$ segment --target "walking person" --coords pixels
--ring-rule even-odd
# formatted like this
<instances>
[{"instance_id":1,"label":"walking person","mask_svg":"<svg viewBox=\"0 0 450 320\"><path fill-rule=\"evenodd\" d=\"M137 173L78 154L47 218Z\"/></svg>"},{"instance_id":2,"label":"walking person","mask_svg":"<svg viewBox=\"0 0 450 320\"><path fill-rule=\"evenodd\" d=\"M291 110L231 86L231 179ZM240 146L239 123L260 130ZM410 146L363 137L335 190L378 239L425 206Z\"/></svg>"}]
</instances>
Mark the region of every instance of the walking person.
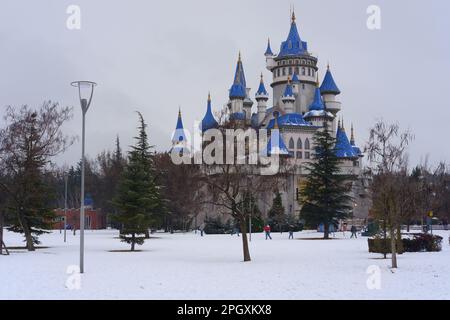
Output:
<instances>
[{"instance_id":1,"label":"walking person","mask_svg":"<svg viewBox=\"0 0 450 320\"><path fill-rule=\"evenodd\" d=\"M347 223L343 223L342 228L342 230L344 238L346 237L347 225Z\"/></svg>"},{"instance_id":2,"label":"walking person","mask_svg":"<svg viewBox=\"0 0 450 320\"><path fill-rule=\"evenodd\" d=\"M271 235L270 236L271 229L270 225L266 225L264 228L265 233L265 237L266 241L268 239L272 240Z\"/></svg>"},{"instance_id":3,"label":"walking person","mask_svg":"<svg viewBox=\"0 0 450 320\"><path fill-rule=\"evenodd\" d=\"M289 225L289 239L294 239L294 227L293 225Z\"/></svg>"},{"instance_id":4,"label":"walking person","mask_svg":"<svg viewBox=\"0 0 450 320\"><path fill-rule=\"evenodd\" d=\"M353 237L357 238L357 229L353 224L351 227L351 237L349 238L353 238Z\"/></svg>"}]
</instances>

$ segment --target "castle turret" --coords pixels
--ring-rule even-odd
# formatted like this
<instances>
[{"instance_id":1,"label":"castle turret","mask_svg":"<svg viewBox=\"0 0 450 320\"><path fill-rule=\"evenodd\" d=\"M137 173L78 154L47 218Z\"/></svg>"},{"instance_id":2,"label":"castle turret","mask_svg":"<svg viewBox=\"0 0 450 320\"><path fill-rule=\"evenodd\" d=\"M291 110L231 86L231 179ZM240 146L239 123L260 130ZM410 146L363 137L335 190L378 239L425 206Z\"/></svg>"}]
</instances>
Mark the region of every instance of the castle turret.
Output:
<instances>
[{"instance_id":1,"label":"castle turret","mask_svg":"<svg viewBox=\"0 0 450 320\"><path fill-rule=\"evenodd\" d=\"M295 96L294 93L292 85L289 76L288 78L288 82L285 89L284 93L282 97L282 101L284 106L284 109L285 113L293 113L294 111Z\"/></svg>"},{"instance_id":2,"label":"castle turret","mask_svg":"<svg viewBox=\"0 0 450 320\"><path fill-rule=\"evenodd\" d=\"M214 117L212 113L211 102L211 96L208 92L207 109L205 115L201 123L201 128L202 132L204 132L210 129L216 128L219 126L218 123Z\"/></svg>"},{"instance_id":3,"label":"castle turret","mask_svg":"<svg viewBox=\"0 0 450 320\"><path fill-rule=\"evenodd\" d=\"M262 121L263 121L267 111L267 102L269 98L269 95L265 87L263 79L263 75L261 72L261 78L259 87L255 95L255 96L257 103L257 109L258 125L260 125Z\"/></svg>"},{"instance_id":4,"label":"castle turret","mask_svg":"<svg viewBox=\"0 0 450 320\"><path fill-rule=\"evenodd\" d=\"M274 53L272 51L270 43L270 38L268 39L267 48L265 53L266 61L266 66L268 70L271 70L275 65L276 67L276 63L274 59L275 57Z\"/></svg>"},{"instance_id":5,"label":"castle turret","mask_svg":"<svg viewBox=\"0 0 450 320\"><path fill-rule=\"evenodd\" d=\"M229 91L229 96L230 100L229 104L230 112L230 120L235 121L245 121L247 117L244 111L244 101L247 96L246 84L240 52L239 55L233 83Z\"/></svg>"},{"instance_id":6,"label":"castle turret","mask_svg":"<svg viewBox=\"0 0 450 320\"><path fill-rule=\"evenodd\" d=\"M336 96L341 93L334 80L328 64L327 70L320 89L322 95L327 109L329 111L335 115L341 110L341 103L336 100Z\"/></svg>"},{"instance_id":7,"label":"castle turret","mask_svg":"<svg viewBox=\"0 0 450 320\"><path fill-rule=\"evenodd\" d=\"M188 143L184 129L183 123L182 120L181 109L179 109L177 122L176 127L176 128L172 137L172 149L170 150L174 150L177 152L188 152Z\"/></svg>"},{"instance_id":8,"label":"castle turret","mask_svg":"<svg viewBox=\"0 0 450 320\"><path fill-rule=\"evenodd\" d=\"M321 94L318 79L317 80L316 87L313 101L309 107L309 111L304 115L304 119L311 122L314 125L319 126L323 126L323 122L331 122L335 119L334 115L326 110ZM330 126L329 129L334 131L333 125L330 129Z\"/></svg>"}]
</instances>

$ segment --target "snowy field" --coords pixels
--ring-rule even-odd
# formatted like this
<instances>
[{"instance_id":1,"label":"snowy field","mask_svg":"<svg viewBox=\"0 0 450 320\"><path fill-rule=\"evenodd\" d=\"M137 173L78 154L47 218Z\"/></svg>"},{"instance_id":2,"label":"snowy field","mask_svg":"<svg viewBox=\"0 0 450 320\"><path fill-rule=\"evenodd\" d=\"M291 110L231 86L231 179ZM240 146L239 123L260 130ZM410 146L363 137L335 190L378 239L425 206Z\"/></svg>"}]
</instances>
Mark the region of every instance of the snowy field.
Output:
<instances>
[{"instance_id":1,"label":"snowy field","mask_svg":"<svg viewBox=\"0 0 450 320\"><path fill-rule=\"evenodd\" d=\"M11 256L0 256L0 299L450 299L450 249L448 241L449 232L438 232L444 237L443 251L438 253L407 253L399 256L399 269L392 272L389 268L390 260L380 259L380 255L367 253L367 238L349 239L338 233L335 240L323 241L309 239L320 236L317 232L306 231L295 234L295 240L287 240L288 234L272 234L273 240L265 241L263 234L254 234L250 247L253 262L242 263L241 238L228 235L207 235L201 238L199 234L156 234L140 248L141 252L116 252L129 247L117 239L118 231L86 231L85 273L81 277L81 288L71 290L66 285L68 277L67 268L78 264L79 237L68 233L68 242L64 245L62 236L58 231L42 237L42 246L48 247L31 253L21 250L12 250ZM369 289L367 285L367 268L374 265L380 268L380 289ZM20 235L6 233L5 241L8 246L18 246L23 245Z\"/></svg>"}]
</instances>

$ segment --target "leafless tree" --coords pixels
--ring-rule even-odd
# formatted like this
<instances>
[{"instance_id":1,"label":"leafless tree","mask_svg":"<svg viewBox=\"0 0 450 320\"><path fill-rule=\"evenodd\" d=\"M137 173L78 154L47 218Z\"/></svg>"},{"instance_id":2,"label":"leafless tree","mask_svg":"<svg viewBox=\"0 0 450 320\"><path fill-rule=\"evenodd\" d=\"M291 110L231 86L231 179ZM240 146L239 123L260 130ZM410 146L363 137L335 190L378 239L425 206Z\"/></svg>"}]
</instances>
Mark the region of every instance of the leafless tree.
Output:
<instances>
[{"instance_id":1,"label":"leafless tree","mask_svg":"<svg viewBox=\"0 0 450 320\"><path fill-rule=\"evenodd\" d=\"M400 234L396 235L399 231L410 201L410 194L404 189L404 183L407 178L407 164L406 149L413 137L409 131L401 132L398 124L387 124L382 120L378 120L375 125L370 131L369 141L366 150L369 159L373 167L374 176L372 187L373 213L378 220L383 222L384 230L388 229L391 241L391 252L392 268L397 268L397 238L401 238Z\"/></svg>"}]
</instances>

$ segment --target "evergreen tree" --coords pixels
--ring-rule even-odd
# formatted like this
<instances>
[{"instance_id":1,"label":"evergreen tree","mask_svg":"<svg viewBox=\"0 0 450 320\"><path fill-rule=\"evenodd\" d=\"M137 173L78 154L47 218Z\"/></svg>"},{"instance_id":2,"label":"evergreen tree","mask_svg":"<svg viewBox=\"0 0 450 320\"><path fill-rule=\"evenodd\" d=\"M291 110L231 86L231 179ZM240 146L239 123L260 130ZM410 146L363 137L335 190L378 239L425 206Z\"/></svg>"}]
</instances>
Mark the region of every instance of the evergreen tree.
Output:
<instances>
[{"instance_id":1,"label":"evergreen tree","mask_svg":"<svg viewBox=\"0 0 450 320\"><path fill-rule=\"evenodd\" d=\"M351 208L350 204L352 199L348 194L349 190L346 183L351 177L341 174L339 166L340 159L336 155L336 148L335 150L336 139L330 134L327 124L324 122L324 130L317 131L314 136L314 160L306 165L309 172L307 176L306 181L301 191L301 203L303 206L301 210L301 217L309 224L324 225L324 238L329 239L329 228L331 224L337 223L339 219L343 219L349 217L351 213Z\"/></svg>"},{"instance_id":2,"label":"evergreen tree","mask_svg":"<svg viewBox=\"0 0 450 320\"><path fill-rule=\"evenodd\" d=\"M273 199L273 203L271 208L268 213L270 220L276 223L280 232L282 231L282 224L285 223L286 219L285 213L285 209L283 205L281 195L279 191L278 190L275 194L275 198Z\"/></svg>"},{"instance_id":3,"label":"evergreen tree","mask_svg":"<svg viewBox=\"0 0 450 320\"><path fill-rule=\"evenodd\" d=\"M131 244L131 251L135 251L135 244L142 245L149 228L156 222L161 208L161 197L153 175L151 150L152 146L149 145L146 130L146 125L142 115L138 112L140 120L139 134L136 138L136 144L129 153L128 158L128 163L125 167L124 172L119 183L118 193L113 202L117 208L118 212L115 217L116 221L122 225L121 236L122 241Z\"/></svg>"}]
</instances>

